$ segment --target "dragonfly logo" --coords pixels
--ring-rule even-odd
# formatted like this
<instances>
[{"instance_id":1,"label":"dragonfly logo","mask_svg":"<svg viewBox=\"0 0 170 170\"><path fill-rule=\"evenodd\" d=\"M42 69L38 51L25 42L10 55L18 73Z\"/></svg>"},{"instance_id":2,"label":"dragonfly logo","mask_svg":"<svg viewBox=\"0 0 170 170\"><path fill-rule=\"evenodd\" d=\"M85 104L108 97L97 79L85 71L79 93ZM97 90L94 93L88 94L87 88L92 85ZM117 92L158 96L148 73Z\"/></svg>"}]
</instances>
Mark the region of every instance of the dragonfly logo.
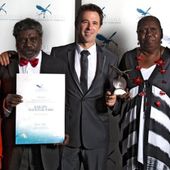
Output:
<instances>
[{"instance_id":1,"label":"dragonfly logo","mask_svg":"<svg viewBox=\"0 0 170 170\"><path fill-rule=\"evenodd\" d=\"M1 5L0 8L0 13L2 11L6 13L7 15L7 11L2 7L4 7L6 3L5 3Z\"/></svg>"},{"instance_id":2,"label":"dragonfly logo","mask_svg":"<svg viewBox=\"0 0 170 170\"><path fill-rule=\"evenodd\" d=\"M36 5L36 8L40 11L39 15L43 15L43 17L44 19L47 12L51 14L52 14L51 11L48 10L48 8L49 8L51 4L50 3L47 7L43 7L39 5Z\"/></svg>"},{"instance_id":3,"label":"dragonfly logo","mask_svg":"<svg viewBox=\"0 0 170 170\"><path fill-rule=\"evenodd\" d=\"M104 17L106 17L106 14L103 12L103 16ZM103 11L104 11L105 7L103 7L102 10Z\"/></svg>"},{"instance_id":4,"label":"dragonfly logo","mask_svg":"<svg viewBox=\"0 0 170 170\"><path fill-rule=\"evenodd\" d=\"M150 7L146 10L144 10L140 8L137 8L137 12L141 14L143 16L149 15L149 10L152 8Z\"/></svg>"},{"instance_id":5,"label":"dragonfly logo","mask_svg":"<svg viewBox=\"0 0 170 170\"><path fill-rule=\"evenodd\" d=\"M102 42L104 46L108 45L112 42L114 45L118 46L118 44L113 40L112 39L116 34L118 32L114 32L109 38L107 38L101 34L97 34L96 38L101 41L102 41Z\"/></svg>"},{"instance_id":6,"label":"dragonfly logo","mask_svg":"<svg viewBox=\"0 0 170 170\"><path fill-rule=\"evenodd\" d=\"M44 86L42 85L36 84L37 89L38 88L42 88Z\"/></svg>"}]
</instances>

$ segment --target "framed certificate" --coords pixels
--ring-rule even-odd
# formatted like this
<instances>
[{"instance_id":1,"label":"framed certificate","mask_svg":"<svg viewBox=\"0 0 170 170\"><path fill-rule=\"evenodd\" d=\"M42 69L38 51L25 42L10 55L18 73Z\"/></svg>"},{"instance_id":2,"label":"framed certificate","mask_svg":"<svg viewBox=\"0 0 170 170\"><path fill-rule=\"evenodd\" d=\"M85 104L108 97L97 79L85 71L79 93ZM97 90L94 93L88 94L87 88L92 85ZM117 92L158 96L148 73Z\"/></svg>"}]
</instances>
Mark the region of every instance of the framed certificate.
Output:
<instances>
[{"instance_id":1,"label":"framed certificate","mask_svg":"<svg viewBox=\"0 0 170 170\"><path fill-rule=\"evenodd\" d=\"M17 93L23 97L23 102L16 106L16 133L15 140L16 144L43 144L58 143L62 143L64 139L65 133L65 75L63 74L17 74Z\"/></svg>"}]
</instances>

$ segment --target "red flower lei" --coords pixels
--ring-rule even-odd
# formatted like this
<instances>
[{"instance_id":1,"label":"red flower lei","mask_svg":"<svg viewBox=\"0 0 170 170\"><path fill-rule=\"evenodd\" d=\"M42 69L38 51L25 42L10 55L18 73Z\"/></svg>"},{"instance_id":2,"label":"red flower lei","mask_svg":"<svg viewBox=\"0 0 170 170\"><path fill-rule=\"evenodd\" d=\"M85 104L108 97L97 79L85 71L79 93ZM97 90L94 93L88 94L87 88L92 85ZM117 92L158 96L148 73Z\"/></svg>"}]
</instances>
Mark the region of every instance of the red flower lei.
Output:
<instances>
[{"instance_id":1,"label":"red flower lei","mask_svg":"<svg viewBox=\"0 0 170 170\"><path fill-rule=\"evenodd\" d=\"M161 74L165 74L166 72L166 71L163 67L165 64L165 62L163 58L161 56L156 62L155 60L155 64L159 67L159 71ZM137 75L134 79L133 77L133 83L137 85L141 85L143 82L144 81L142 77L138 76ZM139 56L141 55L137 56L137 61L141 61L144 60L143 56ZM159 107L161 106L161 102L160 101L156 101L155 104L158 108ZM138 65L134 68L138 71L142 70L141 69L141 66ZM143 96L147 94L146 93L142 91L142 92L139 93L139 96ZM160 90L160 95L165 95L165 92L161 91ZM160 83L165 84L166 84L166 81L165 80L161 80L163 81Z\"/></svg>"},{"instance_id":2,"label":"red flower lei","mask_svg":"<svg viewBox=\"0 0 170 170\"><path fill-rule=\"evenodd\" d=\"M166 71L163 67L165 64L165 62L163 58L161 56L156 62L155 60L155 64L159 67L159 71L161 74L165 74L166 72ZM133 81L134 84L139 85L143 83L143 79L139 76L138 76L134 78ZM142 61L144 59L143 56L139 56L141 55L137 56L137 61ZM142 70L141 69L141 66L137 65L135 69L138 71ZM162 81L163 84L167 83L165 82L167 81Z\"/></svg>"}]
</instances>

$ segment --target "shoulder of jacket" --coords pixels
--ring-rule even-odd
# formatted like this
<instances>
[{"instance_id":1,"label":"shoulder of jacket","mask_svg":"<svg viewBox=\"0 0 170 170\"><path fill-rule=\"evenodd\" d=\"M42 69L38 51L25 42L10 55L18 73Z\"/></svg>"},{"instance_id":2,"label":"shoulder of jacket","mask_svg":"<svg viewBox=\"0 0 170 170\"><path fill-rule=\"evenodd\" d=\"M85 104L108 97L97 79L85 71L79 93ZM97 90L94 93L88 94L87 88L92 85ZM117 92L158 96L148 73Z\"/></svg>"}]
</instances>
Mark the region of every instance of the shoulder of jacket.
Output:
<instances>
[{"instance_id":1,"label":"shoulder of jacket","mask_svg":"<svg viewBox=\"0 0 170 170\"><path fill-rule=\"evenodd\" d=\"M134 49L127 51L122 55L122 58L133 58L134 55L134 58L137 54L137 48L134 48Z\"/></svg>"},{"instance_id":2,"label":"shoulder of jacket","mask_svg":"<svg viewBox=\"0 0 170 170\"><path fill-rule=\"evenodd\" d=\"M72 43L68 44L54 47L51 48L54 49L62 49L65 48L63 49L72 48L75 46L75 43Z\"/></svg>"}]
</instances>

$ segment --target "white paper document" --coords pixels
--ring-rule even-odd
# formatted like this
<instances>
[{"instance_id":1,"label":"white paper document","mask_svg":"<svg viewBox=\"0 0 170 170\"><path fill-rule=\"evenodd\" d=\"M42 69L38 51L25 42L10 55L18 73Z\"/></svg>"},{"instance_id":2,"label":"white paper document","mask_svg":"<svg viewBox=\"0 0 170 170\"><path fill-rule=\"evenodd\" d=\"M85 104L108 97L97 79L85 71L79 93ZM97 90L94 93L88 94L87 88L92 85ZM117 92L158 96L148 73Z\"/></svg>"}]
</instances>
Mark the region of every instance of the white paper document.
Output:
<instances>
[{"instance_id":1,"label":"white paper document","mask_svg":"<svg viewBox=\"0 0 170 170\"><path fill-rule=\"evenodd\" d=\"M17 74L17 94L23 96L23 102L16 106L16 144L43 144L58 143L62 143L64 139L65 133L65 74Z\"/></svg>"}]
</instances>

